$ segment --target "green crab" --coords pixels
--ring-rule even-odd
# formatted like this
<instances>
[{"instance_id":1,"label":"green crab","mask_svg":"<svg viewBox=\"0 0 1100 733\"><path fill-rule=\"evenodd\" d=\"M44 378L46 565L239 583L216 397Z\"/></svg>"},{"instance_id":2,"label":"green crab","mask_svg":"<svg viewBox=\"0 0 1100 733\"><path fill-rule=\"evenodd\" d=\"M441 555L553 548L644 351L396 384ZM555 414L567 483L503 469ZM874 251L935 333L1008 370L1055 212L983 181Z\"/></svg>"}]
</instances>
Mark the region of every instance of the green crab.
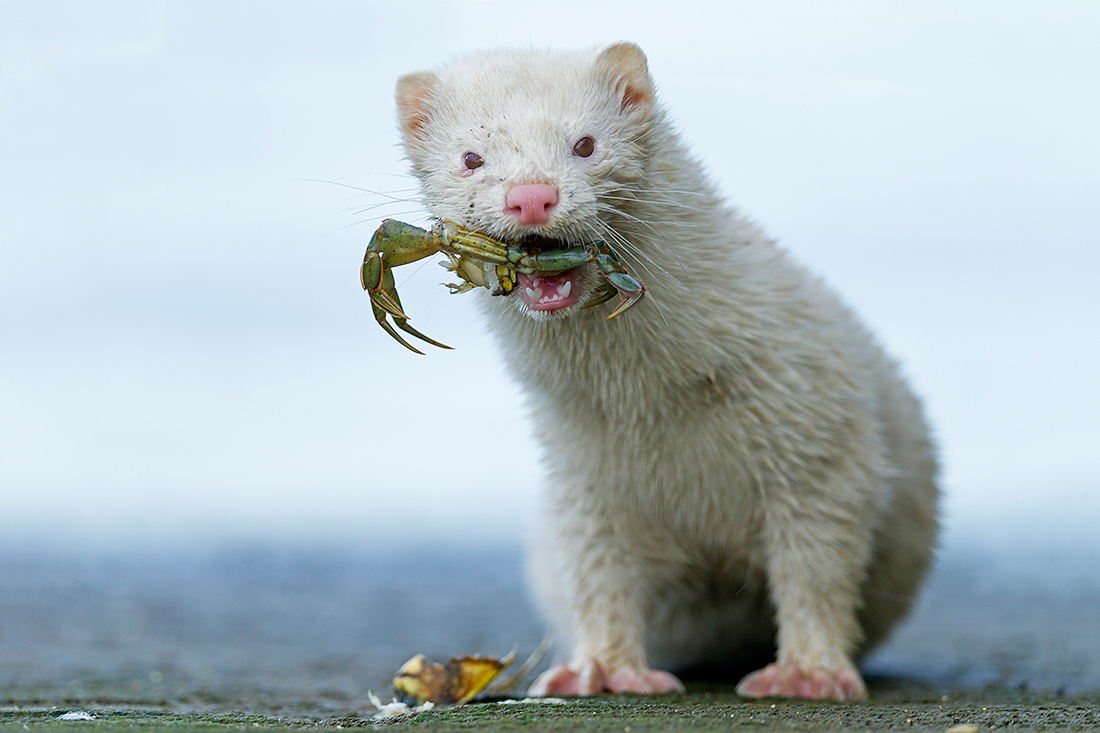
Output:
<instances>
[{"instance_id":1,"label":"green crab","mask_svg":"<svg viewBox=\"0 0 1100 733\"><path fill-rule=\"evenodd\" d=\"M400 336L386 318L391 317L397 328L426 342L442 348L451 348L426 336L409 326L395 287L391 269L442 252L451 260L443 265L463 282L447 285L453 293L465 292L476 287L487 287L495 295L506 295L515 290L520 274L537 277L550 277L590 262L595 263L607 281L603 291L587 304L586 308L606 302L619 294L622 298L607 318L620 315L641 300L646 290L642 282L627 271L612 248L601 240L575 246L543 250L522 243L508 244L445 220L428 230L395 220L385 220L371 238L360 271L362 287L369 292L374 315L379 325L404 346L417 353L422 353Z\"/></svg>"}]
</instances>

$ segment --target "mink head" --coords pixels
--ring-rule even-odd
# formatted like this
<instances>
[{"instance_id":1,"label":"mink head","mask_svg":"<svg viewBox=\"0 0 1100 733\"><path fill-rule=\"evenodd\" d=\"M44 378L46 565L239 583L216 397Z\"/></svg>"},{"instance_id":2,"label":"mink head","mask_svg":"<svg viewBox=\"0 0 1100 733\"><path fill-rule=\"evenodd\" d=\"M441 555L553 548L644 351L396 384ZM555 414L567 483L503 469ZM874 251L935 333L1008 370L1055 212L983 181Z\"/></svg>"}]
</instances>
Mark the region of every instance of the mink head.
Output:
<instances>
[{"instance_id":1,"label":"mink head","mask_svg":"<svg viewBox=\"0 0 1100 733\"><path fill-rule=\"evenodd\" d=\"M438 71L412 73L399 78L396 91L398 122L412 170L422 182L426 206L436 218L456 221L505 241L535 241L545 248L613 239L616 220L630 216L630 203L644 191L658 111L644 53L634 44L620 43L593 52L497 51L472 55ZM553 298L527 282L520 307L538 317L560 309ZM578 272L576 277L579 290L595 291L598 278L591 272ZM590 291L566 300L586 299Z\"/></svg>"}]
</instances>

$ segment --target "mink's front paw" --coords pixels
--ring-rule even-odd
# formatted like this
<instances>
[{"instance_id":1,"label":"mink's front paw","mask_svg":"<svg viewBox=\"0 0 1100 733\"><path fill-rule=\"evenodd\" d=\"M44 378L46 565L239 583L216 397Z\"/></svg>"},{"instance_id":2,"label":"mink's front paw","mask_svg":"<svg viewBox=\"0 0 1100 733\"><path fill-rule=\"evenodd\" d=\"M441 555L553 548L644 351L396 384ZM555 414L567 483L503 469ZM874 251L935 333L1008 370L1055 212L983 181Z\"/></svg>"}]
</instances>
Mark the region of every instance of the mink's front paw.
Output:
<instances>
[{"instance_id":1,"label":"mink's front paw","mask_svg":"<svg viewBox=\"0 0 1100 733\"><path fill-rule=\"evenodd\" d=\"M834 670L815 669L805 670L794 664L773 663L743 678L736 691L743 696L758 698L763 697L785 697L845 701L863 699L867 697L866 687L858 671L853 667L845 667Z\"/></svg>"},{"instance_id":2,"label":"mink's front paw","mask_svg":"<svg viewBox=\"0 0 1100 733\"><path fill-rule=\"evenodd\" d=\"M616 693L627 692L642 694L657 694L685 690L680 680L668 672L628 666L620 667L609 675L600 663L592 658L576 666L556 665L540 675L529 690L529 695L537 697L552 695L590 695L608 692Z\"/></svg>"}]
</instances>

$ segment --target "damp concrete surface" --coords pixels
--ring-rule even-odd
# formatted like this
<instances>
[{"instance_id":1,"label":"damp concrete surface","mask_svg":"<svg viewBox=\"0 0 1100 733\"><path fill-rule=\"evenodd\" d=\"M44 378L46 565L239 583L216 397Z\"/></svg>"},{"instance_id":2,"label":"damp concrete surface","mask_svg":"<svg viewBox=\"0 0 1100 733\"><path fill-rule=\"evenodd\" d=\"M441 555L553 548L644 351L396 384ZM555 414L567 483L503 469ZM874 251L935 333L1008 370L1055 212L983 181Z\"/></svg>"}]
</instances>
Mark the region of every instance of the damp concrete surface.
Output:
<instances>
[{"instance_id":1,"label":"damp concrete surface","mask_svg":"<svg viewBox=\"0 0 1100 733\"><path fill-rule=\"evenodd\" d=\"M375 724L368 690L388 701L392 676L402 663L418 652L438 660L469 653L502 656L518 644L521 658L537 648L546 630L525 593L521 548L509 545L495 548L426 547L412 553L393 550L312 550L260 547L143 552L11 549L0 559L0 726L95 724L68 714L127 725L239 725L340 726ZM607 696L561 708L476 705L387 723L420 726L505 729L529 725L531 714L547 729L583 720L589 730L659 729L675 721L691 727L734 724L812 730L903 727L936 730L1100 728L1100 554L1007 547L998 552L957 544L945 548L915 610L890 641L861 663L872 693L872 702L850 706L740 700L727 680L689 680L687 695L656 699Z\"/></svg>"}]
</instances>

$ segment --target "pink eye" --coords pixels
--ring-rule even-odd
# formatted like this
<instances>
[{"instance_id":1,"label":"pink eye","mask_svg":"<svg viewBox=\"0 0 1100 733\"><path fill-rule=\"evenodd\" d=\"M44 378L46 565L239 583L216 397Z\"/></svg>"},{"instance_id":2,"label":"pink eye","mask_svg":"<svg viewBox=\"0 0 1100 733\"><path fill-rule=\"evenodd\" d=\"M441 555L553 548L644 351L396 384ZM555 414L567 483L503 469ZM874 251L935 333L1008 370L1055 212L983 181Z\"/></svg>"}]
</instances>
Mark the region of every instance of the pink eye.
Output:
<instances>
[{"instance_id":1,"label":"pink eye","mask_svg":"<svg viewBox=\"0 0 1100 733\"><path fill-rule=\"evenodd\" d=\"M466 168L470 170L476 169L482 166L484 162L480 155L472 152L467 152L463 157L463 161Z\"/></svg>"},{"instance_id":2,"label":"pink eye","mask_svg":"<svg viewBox=\"0 0 1100 733\"><path fill-rule=\"evenodd\" d=\"M573 153L579 157L586 158L592 155L595 149L595 140L587 135L576 142L573 148Z\"/></svg>"}]
</instances>

